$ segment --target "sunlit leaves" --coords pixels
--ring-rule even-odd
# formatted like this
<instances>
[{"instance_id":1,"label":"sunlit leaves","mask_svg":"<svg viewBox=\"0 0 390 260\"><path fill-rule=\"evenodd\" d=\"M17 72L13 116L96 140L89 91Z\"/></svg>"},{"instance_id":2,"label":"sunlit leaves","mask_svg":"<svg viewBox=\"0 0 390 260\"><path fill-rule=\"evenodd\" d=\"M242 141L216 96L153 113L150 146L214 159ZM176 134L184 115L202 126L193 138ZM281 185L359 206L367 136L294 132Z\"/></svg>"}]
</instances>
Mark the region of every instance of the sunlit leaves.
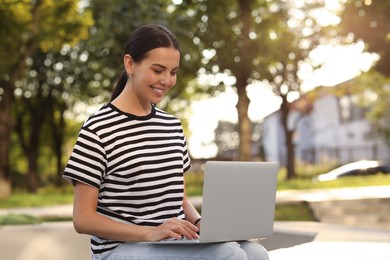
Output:
<instances>
[{"instance_id":1,"label":"sunlit leaves","mask_svg":"<svg viewBox=\"0 0 390 260\"><path fill-rule=\"evenodd\" d=\"M54 1L52 0L45 0L42 4L40 16L39 29L42 40L40 46L44 51L61 49L65 41L70 45L74 45L82 39L87 39L89 27L93 25L92 14L88 9L79 9L79 1L71 0Z\"/></svg>"},{"instance_id":2,"label":"sunlit leaves","mask_svg":"<svg viewBox=\"0 0 390 260\"><path fill-rule=\"evenodd\" d=\"M355 40L362 39L367 45L369 51L378 53L381 57L375 68L380 72L390 77L390 15L389 17L390 9L390 1L386 0L363 0L348 0L341 17L340 29L343 34L353 33Z\"/></svg>"}]
</instances>

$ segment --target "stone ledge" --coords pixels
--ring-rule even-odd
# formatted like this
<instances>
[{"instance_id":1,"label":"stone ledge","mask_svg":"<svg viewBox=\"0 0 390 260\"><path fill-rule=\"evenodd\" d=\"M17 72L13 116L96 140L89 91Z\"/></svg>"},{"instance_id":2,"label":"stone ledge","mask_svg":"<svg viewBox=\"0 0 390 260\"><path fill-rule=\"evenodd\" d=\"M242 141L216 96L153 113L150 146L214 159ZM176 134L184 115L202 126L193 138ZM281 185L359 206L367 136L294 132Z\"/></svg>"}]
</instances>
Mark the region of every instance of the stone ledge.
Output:
<instances>
[{"instance_id":1,"label":"stone ledge","mask_svg":"<svg viewBox=\"0 0 390 260\"><path fill-rule=\"evenodd\" d=\"M390 229L390 198L377 198L369 199L366 198L362 199L338 200L323 201L309 202L309 205L318 221L325 223L340 224L364 227L372 227Z\"/></svg>"}]
</instances>

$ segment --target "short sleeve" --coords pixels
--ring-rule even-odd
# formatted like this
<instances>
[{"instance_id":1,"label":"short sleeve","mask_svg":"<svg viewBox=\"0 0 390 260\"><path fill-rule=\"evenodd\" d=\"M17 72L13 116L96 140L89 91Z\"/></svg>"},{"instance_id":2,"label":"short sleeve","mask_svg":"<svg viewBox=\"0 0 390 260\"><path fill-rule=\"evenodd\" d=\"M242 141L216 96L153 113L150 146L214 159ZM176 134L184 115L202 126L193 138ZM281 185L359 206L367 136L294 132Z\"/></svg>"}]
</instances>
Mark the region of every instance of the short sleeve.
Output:
<instances>
[{"instance_id":1,"label":"short sleeve","mask_svg":"<svg viewBox=\"0 0 390 260\"><path fill-rule=\"evenodd\" d=\"M80 131L74 149L66 166L63 176L65 179L74 185L75 181L81 182L99 189L104 176L107 163L105 152L101 140L94 132L84 126Z\"/></svg>"},{"instance_id":2,"label":"short sleeve","mask_svg":"<svg viewBox=\"0 0 390 260\"><path fill-rule=\"evenodd\" d=\"M184 143L183 158L183 173L185 173L189 170L191 166L191 162L188 150L186 141L184 139Z\"/></svg>"}]
</instances>

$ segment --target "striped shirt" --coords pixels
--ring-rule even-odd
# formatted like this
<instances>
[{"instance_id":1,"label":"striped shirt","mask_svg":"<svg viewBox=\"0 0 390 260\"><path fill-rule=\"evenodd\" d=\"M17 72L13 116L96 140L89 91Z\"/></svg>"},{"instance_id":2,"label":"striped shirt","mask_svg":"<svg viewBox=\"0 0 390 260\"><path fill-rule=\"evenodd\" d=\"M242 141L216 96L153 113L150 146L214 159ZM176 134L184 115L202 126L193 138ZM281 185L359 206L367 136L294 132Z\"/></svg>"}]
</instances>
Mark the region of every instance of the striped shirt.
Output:
<instances>
[{"instance_id":1,"label":"striped shirt","mask_svg":"<svg viewBox=\"0 0 390 260\"><path fill-rule=\"evenodd\" d=\"M73 151L65 169L64 178L73 184L78 181L99 189L98 204L97 212L122 223L150 226L157 226L169 218L176 217L183 219L184 213L182 208L183 194L183 174L190 169L190 160L181 123L177 118L153 106L152 111L149 115L140 117L125 113L119 110L111 104L104 106L83 124ZM93 254L99 254L113 249L122 243L92 236L91 241L91 249Z\"/></svg>"}]
</instances>

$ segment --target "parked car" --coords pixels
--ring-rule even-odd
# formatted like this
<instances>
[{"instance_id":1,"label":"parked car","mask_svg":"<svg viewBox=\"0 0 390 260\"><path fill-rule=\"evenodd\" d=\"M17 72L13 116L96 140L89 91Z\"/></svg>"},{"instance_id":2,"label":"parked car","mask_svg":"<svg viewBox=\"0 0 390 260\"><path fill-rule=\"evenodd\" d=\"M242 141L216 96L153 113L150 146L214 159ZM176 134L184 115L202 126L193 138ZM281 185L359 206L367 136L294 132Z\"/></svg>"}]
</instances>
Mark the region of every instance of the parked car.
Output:
<instances>
[{"instance_id":1,"label":"parked car","mask_svg":"<svg viewBox=\"0 0 390 260\"><path fill-rule=\"evenodd\" d=\"M349 163L339 167L327 173L318 175L319 176L314 177L314 181L327 181L334 180L341 177L350 176L357 176L372 175L380 173L386 174L390 173L390 163L385 163L380 161L370 160L363 160L360 161Z\"/></svg>"}]
</instances>

